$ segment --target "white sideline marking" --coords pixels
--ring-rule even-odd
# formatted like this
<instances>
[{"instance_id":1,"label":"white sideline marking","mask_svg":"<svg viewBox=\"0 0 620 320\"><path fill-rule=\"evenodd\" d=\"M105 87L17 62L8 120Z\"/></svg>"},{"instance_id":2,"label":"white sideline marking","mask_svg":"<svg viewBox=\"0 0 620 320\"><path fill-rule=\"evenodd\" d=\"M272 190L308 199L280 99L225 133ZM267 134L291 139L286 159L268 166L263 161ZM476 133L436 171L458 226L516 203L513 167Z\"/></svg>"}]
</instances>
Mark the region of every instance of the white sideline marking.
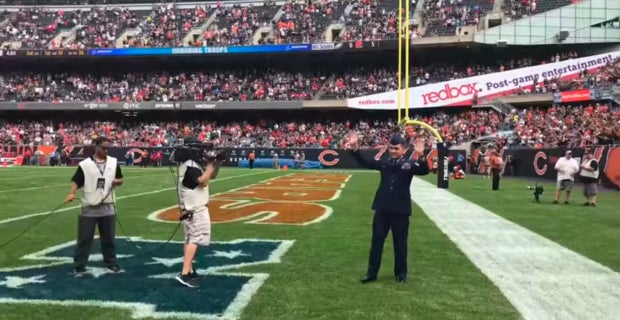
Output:
<instances>
[{"instance_id":1,"label":"white sideline marking","mask_svg":"<svg viewBox=\"0 0 620 320\"><path fill-rule=\"evenodd\" d=\"M51 211L42 212L36 213L0 220L0 225L22 220L27 219L38 216L47 215L51 213ZM146 195L154 194L167 191L174 190L177 188L172 186L171 188L167 188L151 191L129 195L121 196L117 197L116 200L120 200L130 198L138 197ZM212 181L214 182L226 180L248 176L260 174L271 172L272 171L261 171L245 174L232 176L216 179ZM55 213L63 212L68 211L82 207L77 205L75 206L61 208L55 211Z\"/></svg>"},{"instance_id":2,"label":"white sideline marking","mask_svg":"<svg viewBox=\"0 0 620 320\"><path fill-rule=\"evenodd\" d=\"M412 184L413 199L438 226L459 248L501 291L526 320L587 320L616 320L620 318L620 274L604 266L503 218L481 207L421 179L415 178Z\"/></svg>"},{"instance_id":3,"label":"white sideline marking","mask_svg":"<svg viewBox=\"0 0 620 320\"><path fill-rule=\"evenodd\" d=\"M42 189L64 186L66 187L70 185L69 183L63 183L61 184L57 184L45 185L33 187L22 188L14 189L0 190L0 193L5 193L23 191ZM136 175L124 176L124 179L141 178L148 178L158 176L170 175L170 173L156 173L158 174L140 175Z\"/></svg>"},{"instance_id":4,"label":"white sideline marking","mask_svg":"<svg viewBox=\"0 0 620 320\"><path fill-rule=\"evenodd\" d=\"M41 189L57 187L61 186L65 186L65 188L68 184L66 183L62 183L64 184L60 184L44 185L35 187L21 188L16 189L0 190L0 193L5 193L23 191L34 190Z\"/></svg>"}]
</instances>

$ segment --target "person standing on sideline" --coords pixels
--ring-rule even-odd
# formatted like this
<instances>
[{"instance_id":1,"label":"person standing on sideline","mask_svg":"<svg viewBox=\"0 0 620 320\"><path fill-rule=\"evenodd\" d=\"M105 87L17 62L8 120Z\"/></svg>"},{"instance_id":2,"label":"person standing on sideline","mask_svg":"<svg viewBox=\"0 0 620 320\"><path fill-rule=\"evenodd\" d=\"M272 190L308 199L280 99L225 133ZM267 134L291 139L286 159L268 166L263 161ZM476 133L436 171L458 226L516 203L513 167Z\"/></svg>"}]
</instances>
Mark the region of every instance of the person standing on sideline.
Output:
<instances>
[{"instance_id":1,"label":"person standing on sideline","mask_svg":"<svg viewBox=\"0 0 620 320\"><path fill-rule=\"evenodd\" d=\"M412 211L410 186L414 175L427 175L430 171L424 156L424 140L417 140L414 145L414 155L418 157L417 160L409 160L404 157L407 150L407 144L405 139L399 135L393 136L389 141L389 159L374 160L367 160L360 154L357 134L353 133L348 136L348 142L352 150L352 154L359 163L368 168L380 171L381 175L380 183L375 195L372 207L374 214L372 226L372 238L367 273L360 281L364 283L376 281L381 262L384 243L388 233L392 231L395 258L394 273L395 278L398 283L406 283L407 275L407 246L409 227L409 219Z\"/></svg>"},{"instance_id":2,"label":"person standing on sideline","mask_svg":"<svg viewBox=\"0 0 620 320\"><path fill-rule=\"evenodd\" d=\"M565 156L558 159L555 165L555 170L558 171L557 180L557 184L555 196L553 203L558 205L562 191L566 192L565 204L569 204L570 196L574 183L574 175L578 172L580 167L578 163L572 156L572 150L567 150Z\"/></svg>"},{"instance_id":3,"label":"person standing on sideline","mask_svg":"<svg viewBox=\"0 0 620 320\"><path fill-rule=\"evenodd\" d=\"M249 169L253 169L255 160L255 153L253 149L248 156Z\"/></svg>"},{"instance_id":4,"label":"person standing on sideline","mask_svg":"<svg viewBox=\"0 0 620 320\"><path fill-rule=\"evenodd\" d=\"M586 150L584 156L585 160L581 166L580 175L581 180L584 185L584 195L588 201L584 203L584 206L590 206L595 207L599 175L599 165L593 155L591 151Z\"/></svg>"},{"instance_id":5,"label":"person standing on sideline","mask_svg":"<svg viewBox=\"0 0 620 320\"><path fill-rule=\"evenodd\" d=\"M77 243L74 255L74 277L81 277L85 274L96 226L98 227L104 264L110 273L118 273L123 271L116 262L115 230L116 220L116 211L114 207L114 188L123 184L123 176L116 158L107 155L111 142L105 137L99 137L94 140L95 150L94 155L81 161L72 179L70 193L65 197L65 202L72 202L75 198L78 189L83 187L82 211L78 218L78 228Z\"/></svg>"},{"instance_id":6,"label":"person standing on sideline","mask_svg":"<svg viewBox=\"0 0 620 320\"><path fill-rule=\"evenodd\" d=\"M496 150L492 150L490 154L490 165L492 177L492 190L495 191L499 190L500 177L503 165L504 164L502 159L499 155Z\"/></svg>"}]
</instances>

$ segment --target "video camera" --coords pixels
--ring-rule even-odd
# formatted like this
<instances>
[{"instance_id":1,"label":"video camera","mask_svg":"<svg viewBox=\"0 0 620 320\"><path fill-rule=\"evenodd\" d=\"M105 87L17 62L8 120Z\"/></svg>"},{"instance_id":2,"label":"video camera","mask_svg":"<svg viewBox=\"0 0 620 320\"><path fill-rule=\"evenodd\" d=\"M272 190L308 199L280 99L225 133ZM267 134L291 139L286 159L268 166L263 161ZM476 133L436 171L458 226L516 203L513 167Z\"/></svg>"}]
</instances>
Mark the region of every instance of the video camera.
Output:
<instances>
[{"instance_id":1,"label":"video camera","mask_svg":"<svg viewBox=\"0 0 620 320\"><path fill-rule=\"evenodd\" d=\"M202 165L218 160L223 161L228 157L225 149L216 149L212 143L204 143L194 138L187 138L182 145L178 145L173 148L173 151L170 157L171 162L182 163L188 160L192 160Z\"/></svg>"},{"instance_id":2,"label":"video camera","mask_svg":"<svg viewBox=\"0 0 620 320\"><path fill-rule=\"evenodd\" d=\"M544 190L543 186L538 184L536 182L534 186L527 186L527 190L534 190L533 194L534 196L534 201L536 202L540 202L540 195L542 195L544 191Z\"/></svg>"}]
</instances>

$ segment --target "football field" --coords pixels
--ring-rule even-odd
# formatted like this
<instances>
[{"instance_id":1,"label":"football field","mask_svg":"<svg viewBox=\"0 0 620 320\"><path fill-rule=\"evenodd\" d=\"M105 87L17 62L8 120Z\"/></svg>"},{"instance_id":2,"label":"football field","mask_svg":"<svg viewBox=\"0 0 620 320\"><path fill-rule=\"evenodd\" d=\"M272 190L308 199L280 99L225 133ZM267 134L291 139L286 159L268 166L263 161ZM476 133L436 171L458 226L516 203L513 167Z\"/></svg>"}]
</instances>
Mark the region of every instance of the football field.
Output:
<instances>
[{"instance_id":1,"label":"football field","mask_svg":"<svg viewBox=\"0 0 620 320\"><path fill-rule=\"evenodd\" d=\"M394 282L391 234L387 238L378 282L361 285L358 280L366 271L371 234L372 212L370 208L380 175L372 171L309 171L224 168L210 185L211 199L209 206L212 222L212 245L200 248L194 264L202 276L199 289L184 288L173 279L181 267L183 230L179 227L171 241L167 241L178 227L174 179L168 168L124 168L125 182L116 193L118 264L126 271L121 274L106 274L96 240L93 245L87 278L72 277L72 256L77 230L78 201L49 213L64 201L75 168L0 168L0 244L28 229L32 228L0 250L0 319L245 319L249 320L298 319L458 319L469 320L492 319L620 319L620 208L620 193L601 190L597 207L584 207L580 189L574 191L571 205L551 204L555 185L546 182L542 203L532 203L533 193L525 188L532 180L503 178L500 191L491 192L490 180L473 177L451 182L449 191L434 188L435 175L415 179L412 187L414 205L409 238L409 279L404 285Z\"/></svg>"}]
</instances>

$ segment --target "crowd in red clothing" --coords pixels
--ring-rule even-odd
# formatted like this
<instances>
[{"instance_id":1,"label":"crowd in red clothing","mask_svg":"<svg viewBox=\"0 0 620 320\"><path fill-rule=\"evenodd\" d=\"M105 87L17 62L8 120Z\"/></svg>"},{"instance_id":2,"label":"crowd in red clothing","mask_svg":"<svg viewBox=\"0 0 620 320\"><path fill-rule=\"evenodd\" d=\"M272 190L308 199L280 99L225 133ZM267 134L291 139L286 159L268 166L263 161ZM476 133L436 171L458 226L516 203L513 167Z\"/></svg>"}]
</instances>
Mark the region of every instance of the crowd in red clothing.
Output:
<instances>
[{"instance_id":1,"label":"crowd in red clothing","mask_svg":"<svg viewBox=\"0 0 620 320\"><path fill-rule=\"evenodd\" d=\"M601 144L616 144L620 142L620 110L612 110L608 105L595 103L579 106L559 106L546 109L533 109L515 110L507 118L514 129L515 137L515 143L522 146L539 148L560 146L579 147Z\"/></svg>"},{"instance_id":2,"label":"crowd in red clothing","mask_svg":"<svg viewBox=\"0 0 620 320\"><path fill-rule=\"evenodd\" d=\"M120 146L152 147L174 145L189 135L195 135L201 140L212 141L216 146L237 147L296 147L317 148L342 147L346 136L350 130L360 131L360 141L363 147L375 147L384 145L397 127L395 121L382 121L369 119L356 121L328 121L316 122L303 120L303 114L299 114L298 120L279 122L264 120L253 122L238 122L220 123L208 121L163 121L154 123L95 121L91 122L55 121L38 122L32 121L1 123L0 142L4 144L69 145L90 144L96 136L104 135L112 139L112 145ZM436 127L449 143L459 143L496 132L504 125L504 116L492 111L467 111L459 114L450 114L439 112L418 118ZM417 131L406 130L411 136L428 134Z\"/></svg>"},{"instance_id":3,"label":"crowd in red clothing","mask_svg":"<svg viewBox=\"0 0 620 320\"><path fill-rule=\"evenodd\" d=\"M219 2L194 5L181 2L161 5L156 3L152 9L132 8L128 5L120 5L93 7L86 6L82 9L44 9L32 6L13 12L0 13L0 22L7 20L0 28L0 42L20 42L22 48L90 48L131 47L153 47L223 45L248 45L256 43L317 43L333 41L381 40L397 38L397 16L398 0L309 0L302 2L288 0L283 5L267 0L263 5L241 4L230 5ZM461 26L478 24L482 16L493 10L493 0L426 0L421 15L425 28L413 30L412 37L449 36L456 34ZM503 10L514 18L543 12L571 3L571 0L507 0ZM269 34L254 41L255 32L261 27L271 27ZM327 36L328 25L344 25L340 33ZM75 37L56 38L62 31L75 31ZM412 0L410 6L412 18L417 7L417 0ZM131 37L119 40L120 35L129 30ZM185 37L193 30L198 30L197 37Z\"/></svg>"},{"instance_id":4,"label":"crowd in red clothing","mask_svg":"<svg viewBox=\"0 0 620 320\"><path fill-rule=\"evenodd\" d=\"M397 127L396 122L369 119L352 121L307 121L301 113L295 120L277 122L266 120L251 122L235 122L221 123L205 120L186 121L126 122L94 121L90 122L56 121L37 122L33 121L0 123L0 144L71 145L90 144L96 136L104 135L112 139L112 145L119 146L152 147L174 145L187 136L194 135L204 141L212 141L216 146L235 147L285 147L330 148L344 147L345 137L352 129L359 132L362 147L372 148L384 145ZM585 106L552 107L547 109L534 108L514 110L508 115L489 110L470 110L456 114L439 111L429 115L419 115L414 117L434 126L449 144L458 144L500 132L514 131L514 136L508 139L509 144L535 148L559 146L581 147L586 145L619 143L620 139L620 111L610 109L607 105L593 103ZM402 132L408 136L427 138L430 147L435 139L423 129L407 127Z\"/></svg>"},{"instance_id":5,"label":"crowd in red clothing","mask_svg":"<svg viewBox=\"0 0 620 320\"><path fill-rule=\"evenodd\" d=\"M391 68L365 68L361 67L342 71L319 71L300 73L271 69L265 71L257 69L193 71L131 73L107 75L86 74L79 72L46 74L39 72L10 72L0 75L0 100L7 101L68 102L73 101L139 102L146 101L270 101L328 99L342 99L395 90L397 86L396 71ZM571 52L560 55L556 55L545 61L535 61L527 58L508 61L494 65L471 65L467 67L459 67L438 64L422 67L412 66L410 76L410 86L417 86L456 79L578 57L576 53ZM592 74L583 73L580 78L566 82L555 79L546 79L542 85L514 92L518 94L536 92L553 92L595 87L616 83L620 76L620 59Z\"/></svg>"}]
</instances>

